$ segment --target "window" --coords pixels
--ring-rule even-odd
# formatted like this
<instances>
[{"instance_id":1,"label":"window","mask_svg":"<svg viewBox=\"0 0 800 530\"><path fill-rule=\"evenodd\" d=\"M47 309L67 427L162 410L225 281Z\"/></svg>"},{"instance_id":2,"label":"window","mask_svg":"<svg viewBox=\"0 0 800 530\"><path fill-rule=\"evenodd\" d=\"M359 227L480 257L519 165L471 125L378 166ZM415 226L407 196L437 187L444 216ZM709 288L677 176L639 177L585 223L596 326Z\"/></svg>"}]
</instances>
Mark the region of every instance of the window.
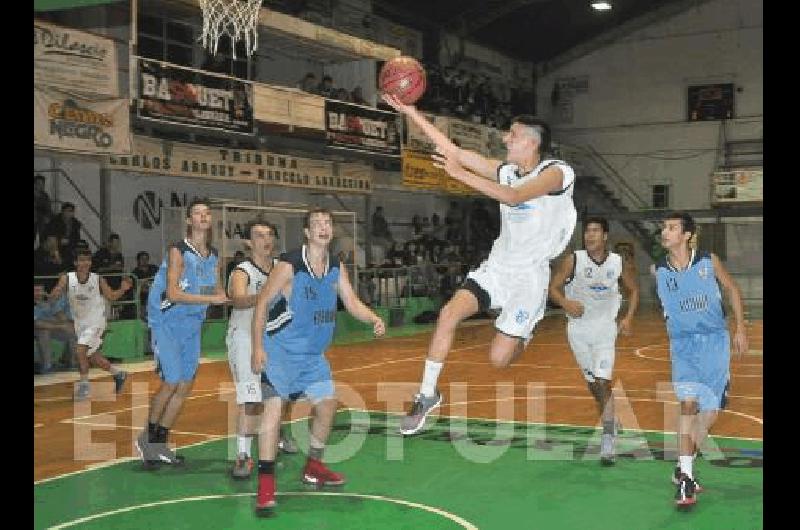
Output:
<instances>
[{"instance_id":1,"label":"window","mask_svg":"<svg viewBox=\"0 0 800 530\"><path fill-rule=\"evenodd\" d=\"M164 18L140 15L138 21L138 55L145 57L160 60L183 66L193 66L193 51L195 39L194 35L195 29L189 24Z\"/></svg>"},{"instance_id":2,"label":"window","mask_svg":"<svg viewBox=\"0 0 800 530\"><path fill-rule=\"evenodd\" d=\"M662 209L669 208L669 185L665 184L657 184L652 186L652 207Z\"/></svg>"}]
</instances>

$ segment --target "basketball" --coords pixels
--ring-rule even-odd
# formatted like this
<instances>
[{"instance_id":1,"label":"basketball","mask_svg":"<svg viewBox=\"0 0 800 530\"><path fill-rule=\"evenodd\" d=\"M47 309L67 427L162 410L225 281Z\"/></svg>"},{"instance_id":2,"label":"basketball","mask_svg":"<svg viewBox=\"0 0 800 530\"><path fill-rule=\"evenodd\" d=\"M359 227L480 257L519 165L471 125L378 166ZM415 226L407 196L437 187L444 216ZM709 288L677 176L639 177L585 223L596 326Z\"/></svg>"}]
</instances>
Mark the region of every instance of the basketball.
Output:
<instances>
[{"instance_id":1,"label":"basketball","mask_svg":"<svg viewBox=\"0 0 800 530\"><path fill-rule=\"evenodd\" d=\"M426 72L420 63L412 57L400 56L386 62L379 73L379 87L382 92L396 96L403 104L412 104L419 100L426 88Z\"/></svg>"}]
</instances>

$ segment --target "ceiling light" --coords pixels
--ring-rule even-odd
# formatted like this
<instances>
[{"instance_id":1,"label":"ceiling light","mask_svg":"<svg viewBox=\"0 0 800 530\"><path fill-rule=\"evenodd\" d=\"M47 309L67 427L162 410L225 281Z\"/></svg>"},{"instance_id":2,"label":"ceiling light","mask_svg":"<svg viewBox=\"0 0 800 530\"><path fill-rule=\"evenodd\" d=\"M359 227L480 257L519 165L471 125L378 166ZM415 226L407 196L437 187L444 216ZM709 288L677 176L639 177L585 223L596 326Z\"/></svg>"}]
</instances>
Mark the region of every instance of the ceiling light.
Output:
<instances>
[{"instance_id":1,"label":"ceiling light","mask_svg":"<svg viewBox=\"0 0 800 530\"><path fill-rule=\"evenodd\" d=\"M591 3L591 7L597 11L607 11L612 9L612 5L608 2L604 1L594 1Z\"/></svg>"}]
</instances>

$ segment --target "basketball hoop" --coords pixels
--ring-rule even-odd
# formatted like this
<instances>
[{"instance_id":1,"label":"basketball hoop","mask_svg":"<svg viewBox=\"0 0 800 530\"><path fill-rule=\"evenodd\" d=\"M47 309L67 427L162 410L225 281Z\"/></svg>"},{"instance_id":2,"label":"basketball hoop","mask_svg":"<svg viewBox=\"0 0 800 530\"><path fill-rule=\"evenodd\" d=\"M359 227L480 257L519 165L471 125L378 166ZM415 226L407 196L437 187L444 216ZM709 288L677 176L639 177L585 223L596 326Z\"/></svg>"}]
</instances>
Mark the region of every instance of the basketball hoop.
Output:
<instances>
[{"instance_id":1,"label":"basketball hoop","mask_svg":"<svg viewBox=\"0 0 800 530\"><path fill-rule=\"evenodd\" d=\"M236 60L235 41L244 40L247 54L250 57L257 47L257 36L258 16L262 0L198 0L203 13L203 23L201 41L204 47L216 56L219 39L223 34L230 36L231 42L232 57Z\"/></svg>"}]
</instances>

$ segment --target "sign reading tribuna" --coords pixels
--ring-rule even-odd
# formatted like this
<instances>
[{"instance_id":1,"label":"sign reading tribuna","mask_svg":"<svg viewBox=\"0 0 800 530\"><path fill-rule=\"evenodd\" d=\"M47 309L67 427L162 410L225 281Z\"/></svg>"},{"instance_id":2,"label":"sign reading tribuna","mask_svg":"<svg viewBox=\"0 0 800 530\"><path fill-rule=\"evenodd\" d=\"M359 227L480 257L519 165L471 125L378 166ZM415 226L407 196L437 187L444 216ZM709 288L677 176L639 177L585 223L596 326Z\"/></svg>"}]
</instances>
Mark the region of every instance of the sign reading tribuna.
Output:
<instances>
[{"instance_id":1,"label":"sign reading tribuna","mask_svg":"<svg viewBox=\"0 0 800 530\"><path fill-rule=\"evenodd\" d=\"M138 136L134 136L131 156L109 156L105 165L109 169L174 176L258 183L356 193L372 193L372 166L358 163L335 163L330 161L309 159L270 152L194 145Z\"/></svg>"}]
</instances>

